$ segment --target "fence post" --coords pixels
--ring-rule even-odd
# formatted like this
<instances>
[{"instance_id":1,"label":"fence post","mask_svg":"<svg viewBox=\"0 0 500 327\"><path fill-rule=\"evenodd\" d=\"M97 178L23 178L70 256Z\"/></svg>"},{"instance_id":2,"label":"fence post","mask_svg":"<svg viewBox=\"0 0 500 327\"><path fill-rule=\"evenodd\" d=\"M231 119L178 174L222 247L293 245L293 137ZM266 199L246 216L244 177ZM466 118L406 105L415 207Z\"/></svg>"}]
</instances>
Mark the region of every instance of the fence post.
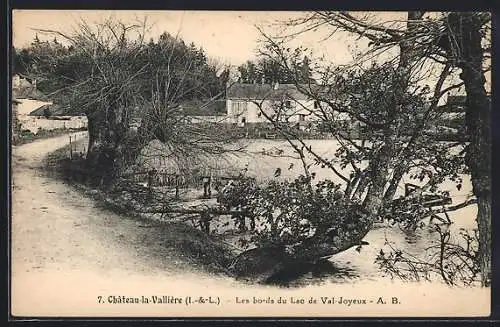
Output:
<instances>
[{"instance_id":1,"label":"fence post","mask_svg":"<svg viewBox=\"0 0 500 327\"><path fill-rule=\"evenodd\" d=\"M210 215L207 211L203 211L200 215L200 223L202 231L209 235L210 232Z\"/></svg>"},{"instance_id":2,"label":"fence post","mask_svg":"<svg viewBox=\"0 0 500 327\"><path fill-rule=\"evenodd\" d=\"M70 154L70 160L72 160L72 138L70 134L69 138Z\"/></svg>"},{"instance_id":3,"label":"fence post","mask_svg":"<svg viewBox=\"0 0 500 327\"><path fill-rule=\"evenodd\" d=\"M205 173L202 180L203 182L203 197L205 198L209 198L211 193L210 186L210 176L207 176Z\"/></svg>"},{"instance_id":4,"label":"fence post","mask_svg":"<svg viewBox=\"0 0 500 327\"><path fill-rule=\"evenodd\" d=\"M178 175L174 175L175 177L175 199L179 199L179 179Z\"/></svg>"},{"instance_id":5,"label":"fence post","mask_svg":"<svg viewBox=\"0 0 500 327\"><path fill-rule=\"evenodd\" d=\"M150 193L152 192L153 181L154 171L155 170L149 170L147 173L147 186Z\"/></svg>"}]
</instances>

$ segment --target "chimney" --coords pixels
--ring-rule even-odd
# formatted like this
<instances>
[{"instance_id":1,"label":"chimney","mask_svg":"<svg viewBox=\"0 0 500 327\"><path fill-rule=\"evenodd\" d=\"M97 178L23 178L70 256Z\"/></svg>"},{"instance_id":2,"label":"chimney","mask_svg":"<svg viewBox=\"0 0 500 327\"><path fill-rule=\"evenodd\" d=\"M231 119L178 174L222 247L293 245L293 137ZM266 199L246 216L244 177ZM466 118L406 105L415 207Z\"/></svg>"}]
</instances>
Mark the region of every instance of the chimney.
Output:
<instances>
[{"instance_id":1,"label":"chimney","mask_svg":"<svg viewBox=\"0 0 500 327\"><path fill-rule=\"evenodd\" d=\"M275 82L274 86L274 90L277 90L279 87L279 82Z\"/></svg>"},{"instance_id":2,"label":"chimney","mask_svg":"<svg viewBox=\"0 0 500 327\"><path fill-rule=\"evenodd\" d=\"M265 77L263 76L262 75L261 82L262 85L265 84Z\"/></svg>"}]
</instances>

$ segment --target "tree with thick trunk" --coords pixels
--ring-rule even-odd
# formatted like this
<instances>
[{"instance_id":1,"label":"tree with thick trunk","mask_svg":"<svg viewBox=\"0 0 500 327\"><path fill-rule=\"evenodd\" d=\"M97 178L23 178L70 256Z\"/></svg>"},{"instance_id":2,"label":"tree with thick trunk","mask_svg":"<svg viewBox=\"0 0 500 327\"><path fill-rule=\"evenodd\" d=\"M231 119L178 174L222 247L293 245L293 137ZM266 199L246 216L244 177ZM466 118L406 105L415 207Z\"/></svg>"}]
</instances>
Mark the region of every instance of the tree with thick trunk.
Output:
<instances>
[{"instance_id":1,"label":"tree with thick trunk","mask_svg":"<svg viewBox=\"0 0 500 327\"><path fill-rule=\"evenodd\" d=\"M197 157L205 153L219 153L225 151L224 146L232 141L231 135L217 135L216 130L207 126L190 124L181 108L183 101L198 100L200 107L210 104L223 94L225 83L220 83L215 67L210 64L204 52L193 45L187 46L182 40L167 33L162 34L157 42L144 43L147 21L129 25L111 18L95 24L79 23L74 33L70 34L63 31L43 30L38 32L54 34L64 39L69 46L44 42L35 43L26 51L33 56L30 62L26 63L30 74L37 77L56 101L68 103L71 110L86 114L88 121L89 142L87 148L87 166L93 182L103 185L110 185L125 171L134 165L142 150L153 140L158 140L172 148L168 158L174 161L176 157Z\"/></svg>"},{"instance_id":2,"label":"tree with thick trunk","mask_svg":"<svg viewBox=\"0 0 500 327\"><path fill-rule=\"evenodd\" d=\"M318 112L310 112L318 116L342 145L341 160L336 162L344 166L352 165L353 171L350 178L342 175L331 160L318 155L309 147L289 128L275 119L276 115L269 115L260 101L253 101L261 108L261 112L291 144L295 142L319 163L332 169L333 173L345 181L347 200L358 200L357 218L360 223L354 233L349 233L340 238L330 238L317 234L303 241L281 249L284 255L276 256L275 265L271 264L272 259L265 256L266 264L260 266L258 257L266 252L265 248L249 250L243 253L233 266L237 274L268 277L289 260L301 260L312 261L335 254L360 244L378 218L388 213L380 210L391 206L398 186L402 178L413 166L420 169L415 178L430 179L423 189L435 189L437 184L446 178L459 179L458 172L462 159L458 156L452 157L447 152L454 146L462 147L459 141L453 145L444 145L426 134L431 122L440 117L438 105L443 96L460 87L463 83L449 84L456 65L447 56L443 57L439 50L444 21L440 18L422 20L425 12L408 12L405 28L373 23L344 12L318 12L300 21L291 22L292 26L304 26L304 32L323 25L355 34L370 39L372 49L367 51L367 56L393 48L399 48L398 60L386 59L386 64L395 67L392 79L380 77L386 73L381 69L372 75L362 78L356 86L362 93L356 96L356 88L344 88L354 78L346 70L324 69L321 86L295 82L297 88L321 104ZM367 126L372 139L372 146L363 146L342 135L331 113L336 111L348 114L354 119ZM269 47L262 54L277 61L283 69L292 71L296 53L290 54L284 44L265 35ZM435 87L429 101L409 100L421 86L417 76L428 68L429 62L437 67ZM489 174L485 174L487 163L481 163L483 174L482 185L477 185L480 181L472 174L475 194L481 190L488 190ZM391 84L390 91L371 99L369 94L363 91L373 92L378 85L384 85L389 80ZM481 238L481 254L488 256L489 240L484 234ZM369 106L362 106L363 96L381 112L369 114ZM488 195L483 195L484 201L478 200L480 211L487 211ZM485 132L484 128L469 127L470 131L474 130L478 136L483 137ZM355 165L361 160L367 160L369 165L363 170ZM484 230L490 223L485 219L479 220L479 228ZM430 159L434 156L442 156L442 161L451 161L441 164ZM412 222L433 214L433 210L419 217L412 217ZM481 151L489 152L487 143L481 143ZM490 124L483 113L481 120L485 125ZM410 197L422 196L422 192L415 192ZM366 111L355 110L356 103ZM482 75L480 63L476 73ZM480 151L472 146L468 151ZM391 212L390 216L397 216L399 212ZM428 169L429 165L433 166L433 172ZM481 93L481 87L475 91ZM461 204L454 208L463 208ZM471 91L466 87L468 95ZM367 68L360 69L369 72Z\"/></svg>"},{"instance_id":3,"label":"tree with thick trunk","mask_svg":"<svg viewBox=\"0 0 500 327\"><path fill-rule=\"evenodd\" d=\"M489 286L491 282L491 144L491 103L485 87L484 64L484 50L482 44L484 38L483 27L489 19L489 15L484 13L451 13L448 17L448 34L450 42L446 48L450 57L462 71L460 75L465 87L466 95L466 122L467 132L470 137L470 143L467 149L467 163L470 169L474 195L476 196L478 208L477 221L479 232L479 250L482 285Z\"/></svg>"}]
</instances>

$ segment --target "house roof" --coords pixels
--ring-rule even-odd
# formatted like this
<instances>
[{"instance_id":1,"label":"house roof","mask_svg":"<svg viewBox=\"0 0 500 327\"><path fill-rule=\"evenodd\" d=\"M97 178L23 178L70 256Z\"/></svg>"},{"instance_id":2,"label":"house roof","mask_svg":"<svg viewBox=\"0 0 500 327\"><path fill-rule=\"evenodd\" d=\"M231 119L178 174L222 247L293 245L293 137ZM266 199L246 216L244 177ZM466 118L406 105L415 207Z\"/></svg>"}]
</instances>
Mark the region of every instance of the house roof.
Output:
<instances>
[{"instance_id":1,"label":"house roof","mask_svg":"<svg viewBox=\"0 0 500 327\"><path fill-rule=\"evenodd\" d=\"M55 116L59 116L66 115L67 109L67 107L63 107L57 104L52 104L48 103L50 104L45 104L36 109L29 113L30 116L44 116L44 112L47 108L50 111L51 115Z\"/></svg>"},{"instance_id":2,"label":"house roof","mask_svg":"<svg viewBox=\"0 0 500 327\"><path fill-rule=\"evenodd\" d=\"M53 103L49 102L46 102L37 100L29 99L18 99L16 100L20 102L17 106L17 113L21 115L28 115L32 113L34 111L46 105L50 105Z\"/></svg>"},{"instance_id":3,"label":"house roof","mask_svg":"<svg viewBox=\"0 0 500 327\"><path fill-rule=\"evenodd\" d=\"M277 86L270 84L261 84L233 83L227 90L226 95L227 99L249 99L262 100L266 99L273 100L278 100L288 97L297 100L305 100L309 99L304 93L300 92L294 84L277 84Z\"/></svg>"},{"instance_id":4,"label":"house roof","mask_svg":"<svg viewBox=\"0 0 500 327\"><path fill-rule=\"evenodd\" d=\"M20 76L17 74L12 77L12 94L14 98L23 98L40 99L44 100L44 94L37 89L34 84L31 83L29 79ZM17 82L15 81L17 78Z\"/></svg>"},{"instance_id":5,"label":"house roof","mask_svg":"<svg viewBox=\"0 0 500 327\"><path fill-rule=\"evenodd\" d=\"M26 78L21 76L18 74L14 74L12 77L12 88L19 88L28 87L32 87L33 85L30 80Z\"/></svg>"},{"instance_id":6,"label":"house roof","mask_svg":"<svg viewBox=\"0 0 500 327\"><path fill-rule=\"evenodd\" d=\"M196 100L198 101L185 101L180 104L180 108L185 115L192 116L218 116L225 115L225 100L206 101L202 101Z\"/></svg>"}]
</instances>

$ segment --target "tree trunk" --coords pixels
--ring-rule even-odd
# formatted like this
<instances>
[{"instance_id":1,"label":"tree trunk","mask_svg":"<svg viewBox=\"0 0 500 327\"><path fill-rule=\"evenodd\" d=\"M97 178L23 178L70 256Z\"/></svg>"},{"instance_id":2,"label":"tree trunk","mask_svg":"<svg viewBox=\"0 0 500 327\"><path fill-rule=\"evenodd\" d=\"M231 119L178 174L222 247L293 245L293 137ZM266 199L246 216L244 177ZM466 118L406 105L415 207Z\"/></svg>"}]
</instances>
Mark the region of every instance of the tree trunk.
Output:
<instances>
[{"instance_id":1,"label":"tree trunk","mask_svg":"<svg viewBox=\"0 0 500 327\"><path fill-rule=\"evenodd\" d=\"M471 143L468 148L468 165L470 169L474 195L476 196L478 203L478 208L477 219L479 234L479 245L481 276L481 282L484 287L490 285L491 263L491 159L490 112L491 108L485 92L477 92L477 86L468 87L466 82L467 98L467 116L466 120L468 125ZM484 89L484 86L479 89Z\"/></svg>"},{"instance_id":2,"label":"tree trunk","mask_svg":"<svg viewBox=\"0 0 500 327\"><path fill-rule=\"evenodd\" d=\"M449 15L449 21L453 35L458 36L457 49L460 57L456 58L458 66L463 70L460 76L464 83L467 96L466 103L466 128L471 140L467 150L467 163L470 169L474 195L477 197L478 206L477 221L479 233L479 248L481 275L481 285L486 286L490 285L491 279L491 129L491 104L484 85L486 81L482 70L483 56L480 16L476 13L457 13Z\"/></svg>"},{"instance_id":3,"label":"tree trunk","mask_svg":"<svg viewBox=\"0 0 500 327\"><path fill-rule=\"evenodd\" d=\"M101 185L109 185L114 181L117 174L117 169L121 166L122 152L118 145L123 142L126 137L125 132L121 127L121 125L117 118L114 107L110 106L106 112L93 112L91 117L88 117L89 145L88 143L87 162L88 171L91 176L91 180Z\"/></svg>"},{"instance_id":4,"label":"tree trunk","mask_svg":"<svg viewBox=\"0 0 500 327\"><path fill-rule=\"evenodd\" d=\"M301 243L290 246L278 246L258 248L245 251L236 258L230 270L235 276L253 280L259 282L265 281L291 262L315 262L322 258L329 257L355 246L360 245L362 240L372 228L373 223L377 220L383 199L385 186L388 181L388 170L392 161L393 149L392 142L386 142L381 146L377 160L372 161L369 173L371 182L366 196L363 202L363 212L359 212L358 216L360 229L350 231L345 234L331 237L325 234L315 235ZM275 253L270 257L269 252Z\"/></svg>"},{"instance_id":5,"label":"tree trunk","mask_svg":"<svg viewBox=\"0 0 500 327\"><path fill-rule=\"evenodd\" d=\"M278 247L270 249L260 248L245 251L237 257L231 268L232 272L237 276L251 277L260 280L267 279L285 264L290 261L300 261L313 262L322 258L332 256L360 244L362 240L372 228L373 224L379 217L379 212L383 203L386 185L390 180L389 171L393 166L396 152L394 139L397 134L397 129L394 124L401 112L400 105L401 97L407 90L412 59L411 44L405 41L400 43L400 60L398 68L399 78L393 87L397 88L393 95L393 102L390 111L391 116L387 122L388 127L384 132L384 140L380 147L371 159L368 170L367 183L365 184L362 177L352 197L360 199L368 187L367 193L363 201L363 212L359 213L358 219L363 220L360 224L360 229L351 231L345 235L330 237L326 235L316 235L301 243L288 247ZM408 31L416 26L416 21L423 16L423 12L408 12ZM270 257L267 253L271 250L276 254Z\"/></svg>"}]
</instances>

